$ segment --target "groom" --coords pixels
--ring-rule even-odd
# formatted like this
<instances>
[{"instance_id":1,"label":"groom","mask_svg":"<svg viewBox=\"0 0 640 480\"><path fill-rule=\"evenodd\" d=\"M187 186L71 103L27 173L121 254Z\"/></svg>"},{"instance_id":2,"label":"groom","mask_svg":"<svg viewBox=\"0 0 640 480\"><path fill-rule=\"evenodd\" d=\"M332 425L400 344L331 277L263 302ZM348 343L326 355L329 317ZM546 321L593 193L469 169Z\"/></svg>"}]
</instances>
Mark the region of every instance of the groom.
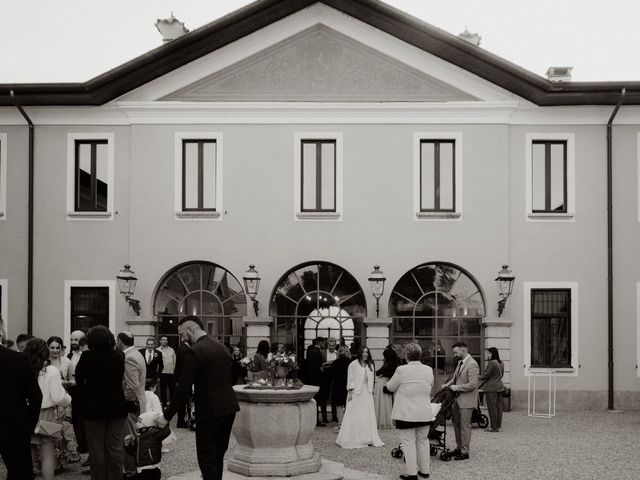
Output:
<instances>
[{"instance_id":1,"label":"groom","mask_svg":"<svg viewBox=\"0 0 640 480\"><path fill-rule=\"evenodd\" d=\"M176 392L176 396L157 423L161 427L166 426L175 414L182 411L195 383L195 390L194 394L196 414L196 447L198 462L204 480L221 480L223 473L223 458L227 449L234 419L239 407L232 385L232 358L226 347L206 334L201 319L196 316L188 316L180 319L178 331L184 341L192 346L183 354L181 371Z\"/></svg>"}]
</instances>

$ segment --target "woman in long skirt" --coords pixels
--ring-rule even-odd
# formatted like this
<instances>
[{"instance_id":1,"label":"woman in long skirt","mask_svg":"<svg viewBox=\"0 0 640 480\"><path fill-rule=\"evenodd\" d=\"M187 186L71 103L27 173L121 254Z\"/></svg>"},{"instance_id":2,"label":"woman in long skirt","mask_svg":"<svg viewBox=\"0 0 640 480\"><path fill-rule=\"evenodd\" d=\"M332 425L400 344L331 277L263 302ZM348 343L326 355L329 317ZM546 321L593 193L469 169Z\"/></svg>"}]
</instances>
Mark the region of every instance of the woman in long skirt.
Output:
<instances>
[{"instance_id":1,"label":"woman in long skirt","mask_svg":"<svg viewBox=\"0 0 640 480\"><path fill-rule=\"evenodd\" d=\"M350 363L348 370L347 393L347 402L344 416L336 442L343 448L361 448L369 446L379 447L384 445L378 433L373 397L374 377L374 366L368 347L361 347L357 354L356 360Z\"/></svg>"},{"instance_id":2,"label":"woman in long skirt","mask_svg":"<svg viewBox=\"0 0 640 480\"><path fill-rule=\"evenodd\" d=\"M378 428L383 429L393 428L393 423L391 417L393 402L393 394L384 393L383 389L389 380L393 375L401 362L397 354L392 346L388 346L383 352L384 362L382 367L376 371L376 381L374 389L374 404Z\"/></svg>"}]
</instances>

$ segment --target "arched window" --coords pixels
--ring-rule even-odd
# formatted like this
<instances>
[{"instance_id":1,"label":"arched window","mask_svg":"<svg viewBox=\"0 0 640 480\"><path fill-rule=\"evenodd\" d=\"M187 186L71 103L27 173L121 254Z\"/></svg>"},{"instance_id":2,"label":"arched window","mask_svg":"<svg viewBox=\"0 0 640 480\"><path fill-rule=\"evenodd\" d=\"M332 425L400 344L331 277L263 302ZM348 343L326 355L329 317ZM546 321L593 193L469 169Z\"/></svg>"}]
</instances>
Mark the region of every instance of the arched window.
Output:
<instances>
[{"instance_id":1,"label":"arched window","mask_svg":"<svg viewBox=\"0 0 640 480\"><path fill-rule=\"evenodd\" d=\"M319 337L327 338L332 337L338 340L342 337L348 347L355 339L363 344L363 319L366 315L366 302L364 294L358 283L353 276L339 266L325 262L310 262L294 268L281 277L274 290L270 305L270 315L275 317L272 342L284 343L287 349L301 356L314 338Z\"/></svg>"},{"instance_id":2,"label":"arched window","mask_svg":"<svg viewBox=\"0 0 640 480\"><path fill-rule=\"evenodd\" d=\"M173 347L178 345L177 328L179 320L188 315L196 315L201 318L208 334L227 345L238 345L244 343L242 317L246 315L247 305L245 293L240 283L229 271L218 265L208 262L194 262L176 266L164 276L156 291L154 302L154 311L158 320L158 336L168 336Z\"/></svg>"},{"instance_id":3,"label":"arched window","mask_svg":"<svg viewBox=\"0 0 640 480\"><path fill-rule=\"evenodd\" d=\"M481 321L485 314L485 304L482 292L476 281L467 273L457 266L446 263L427 263L413 269L402 276L393 289L390 296L389 311L392 318L392 343L401 345L414 340L423 348L423 361L433 366L437 385L456 369L457 361L453 356L452 347L455 342L464 341L469 347L469 352L481 365L483 346L483 332Z\"/></svg>"}]
</instances>

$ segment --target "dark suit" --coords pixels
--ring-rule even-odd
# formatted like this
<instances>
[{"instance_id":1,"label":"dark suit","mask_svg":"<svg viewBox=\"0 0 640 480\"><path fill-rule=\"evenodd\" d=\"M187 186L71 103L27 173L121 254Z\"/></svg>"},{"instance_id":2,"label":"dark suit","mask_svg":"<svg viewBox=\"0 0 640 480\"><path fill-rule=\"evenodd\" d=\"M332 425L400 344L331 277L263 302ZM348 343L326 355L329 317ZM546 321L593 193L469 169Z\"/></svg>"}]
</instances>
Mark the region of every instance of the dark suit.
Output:
<instances>
[{"instance_id":1,"label":"dark suit","mask_svg":"<svg viewBox=\"0 0 640 480\"><path fill-rule=\"evenodd\" d=\"M3 391L0 397L0 454L7 469L7 480L32 480L32 462L30 444L31 436L39 417L42 399L42 395L28 358L22 353L12 351L0 346L0 383Z\"/></svg>"},{"instance_id":2,"label":"dark suit","mask_svg":"<svg viewBox=\"0 0 640 480\"><path fill-rule=\"evenodd\" d=\"M197 456L203 480L221 480L223 472L223 458L227 448L235 415L239 407L232 385L232 358L226 347L207 335L203 335L199 340L181 355L180 376L176 393L176 400L164 411L164 416L168 421L185 406L193 385L195 385L194 397L197 418L196 427L196 444Z\"/></svg>"},{"instance_id":3,"label":"dark suit","mask_svg":"<svg viewBox=\"0 0 640 480\"><path fill-rule=\"evenodd\" d=\"M174 377L176 382L178 384L182 374L182 367L183 363L184 353L190 349L190 345L183 341L181 341L178 350L176 354L176 363L174 371ZM177 427L180 428L188 428L189 426L187 420L187 405L190 397L190 395L181 410L178 410ZM174 401L175 393L175 384L174 387L174 392L172 398L172 402Z\"/></svg>"},{"instance_id":4,"label":"dark suit","mask_svg":"<svg viewBox=\"0 0 640 480\"><path fill-rule=\"evenodd\" d=\"M127 412L123 388L124 364L124 358L122 353L112 350L88 351L83 353L76 368L76 381L83 408L82 412L87 442L90 454L92 477L104 479L121 479L123 466L122 441Z\"/></svg>"},{"instance_id":5,"label":"dark suit","mask_svg":"<svg viewBox=\"0 0 640 480\"><path fill-rule=\"evenodd\" d=\"M153 350L153 357L150 363L148 357L148 351L146 348L139 350L144 358L146 366L146 379L152 379L156 382L160 377L164 368L162 352L156 349Z\"/></svg>"}]
</instances>

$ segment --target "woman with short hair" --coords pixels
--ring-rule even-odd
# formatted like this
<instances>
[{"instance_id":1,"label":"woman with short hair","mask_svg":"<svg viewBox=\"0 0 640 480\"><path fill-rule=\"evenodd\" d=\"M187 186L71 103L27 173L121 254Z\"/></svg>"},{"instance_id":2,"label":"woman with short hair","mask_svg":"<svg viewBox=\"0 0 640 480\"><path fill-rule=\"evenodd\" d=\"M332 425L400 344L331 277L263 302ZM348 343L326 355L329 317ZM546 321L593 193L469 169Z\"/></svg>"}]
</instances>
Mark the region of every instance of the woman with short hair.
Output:
<instances>
[{"instance_id":1,"label":"woman with short hair","mask_svg":"<svg viewBox=\"0 0 640 480\"><path fill-rule=\"evenodd\" d=\"M487 349L489 354L485 372L478 377L480 382L484 382L483 388L485 396L487 408L490 420L490 432L499 432L501 427L503 411L503 395L505 388L502 379L504 372L504 366L500 358L499 351L494 346Z\"/></svg>"},{"instance_id":2,"label":"woman with short hair","mask_svg":"<svg viewBox=\"0 0 640 480\"><path fill-rule=\"evenodd\" d=\"M421 363L422 349L418 343L410 343L405 346L406 365L399 366L385 388L390 392L395 392L394 403L391 417L395 421L396 427L399 431L402 448L406 462L406 474L400 475L402 480L417 480L419 476L423 478L429 478L430 462L430 446L428 437L429 427L433 418L431 409L430 396L434 378L432 368Z\"/></svg>"},{"instance_id":3,"label":"woman with short hair","mask_svg":"<svg viewBox=\"0 0 640 480\"><path fill-rule=\"evenodd\" d=\"M123 476L123 434L127 412L123 388L124 366L124 356L115 350L115 338L108 328L101 326L95 326L87 333L88 350L82 354L76 368L76 383L82 389L83 401L83 417L91 462L91 480L121 480Z\"/></svg>"}]
</instances>

